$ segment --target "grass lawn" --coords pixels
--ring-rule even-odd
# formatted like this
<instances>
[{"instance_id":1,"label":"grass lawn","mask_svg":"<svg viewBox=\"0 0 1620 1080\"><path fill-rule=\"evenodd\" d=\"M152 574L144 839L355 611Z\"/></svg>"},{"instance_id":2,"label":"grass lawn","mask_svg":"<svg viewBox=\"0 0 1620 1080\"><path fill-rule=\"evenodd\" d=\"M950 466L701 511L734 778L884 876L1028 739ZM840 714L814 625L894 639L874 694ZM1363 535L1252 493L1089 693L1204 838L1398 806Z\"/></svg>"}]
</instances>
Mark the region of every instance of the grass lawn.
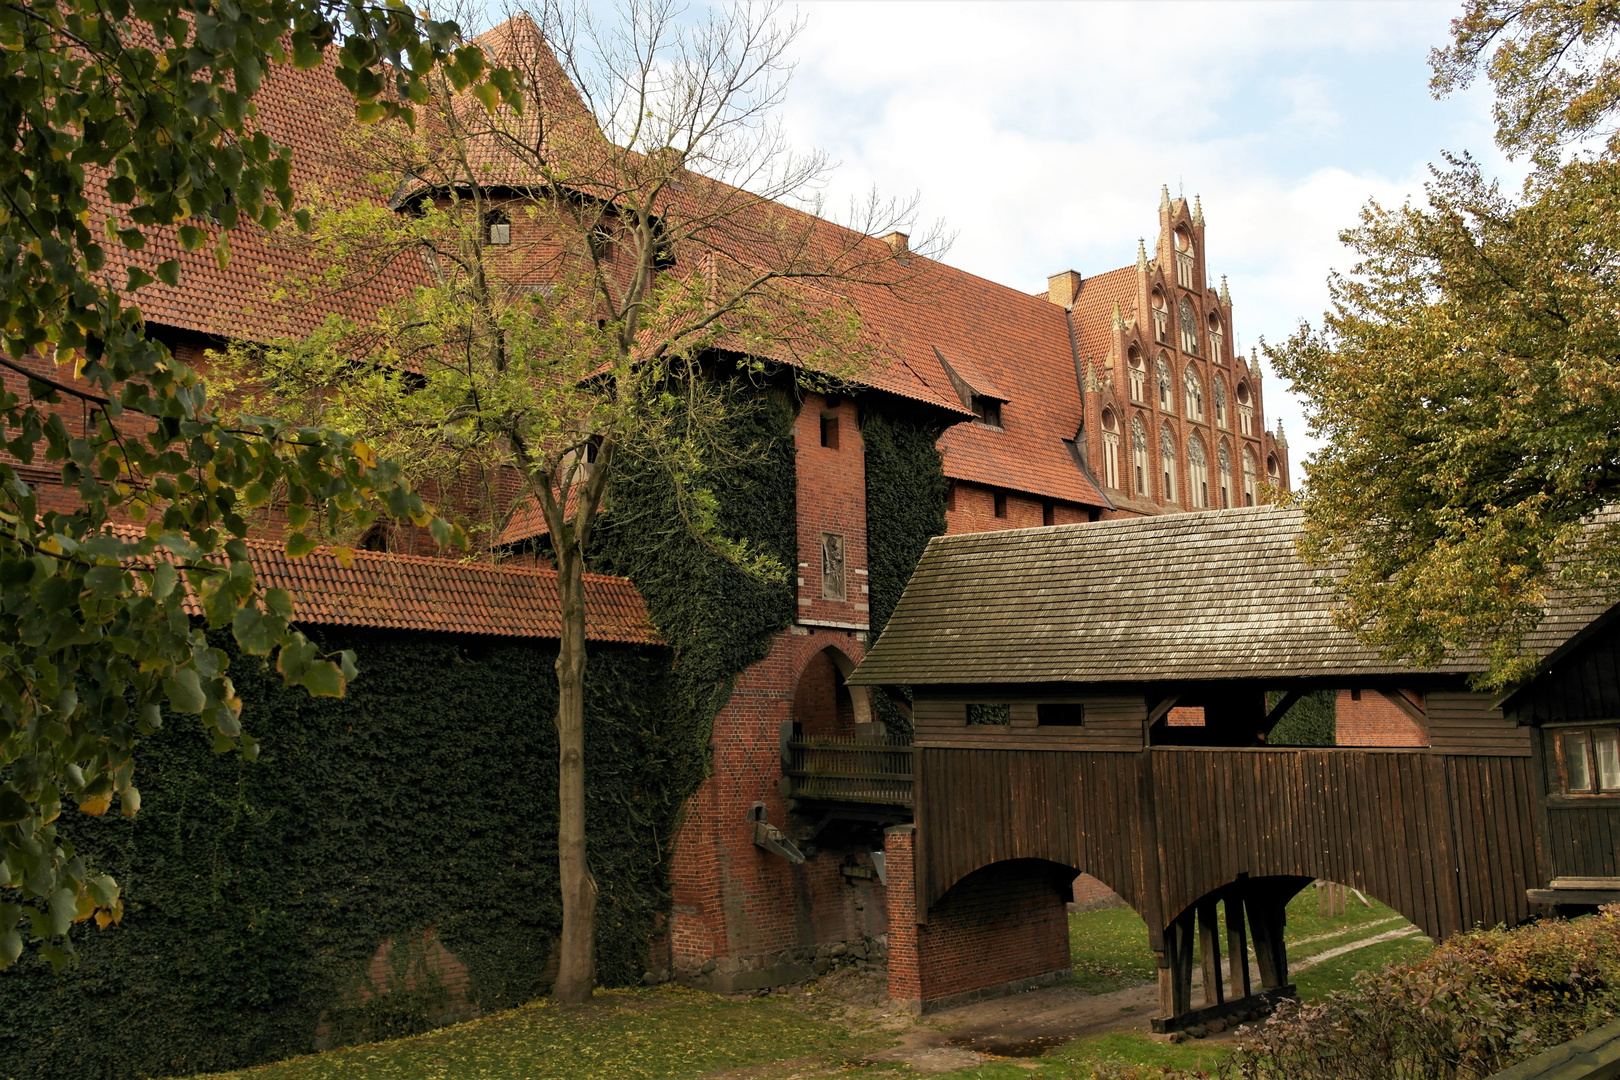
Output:
<instances>
[{"instance_id":1,"label":"grass lawn","mask_svg":"<svg viewBox=\"0 0 1620 1080\"><path fill-rule=\"evenodd\" d=\"M871 1044L854 1038L843 1024L815 1018L775 997L736 1002L670 985L652 989L600 991L589 1005L572 1007L540 1002L410 1038L347 1048L215 1076L215 1080L644 1080L686 1080L725 1069L809 1056L820 1057L831 1064L858 1059Z\"/></svg>"},{"instance_id":2,"label":"grass lawn","mask_svg":"<svg viewBox=\"0 0 1620 1080\"><path fill-rule=\"evenodd\" d=\"M779 1077L823 1071L850 1080L915 1080L919 1075L900 1065L859 1066L864 1054L892 1043L879 1033L858 1034L828 1010L773 997L737 1002L674 986L599 992L591 1005L570 1008L545 1001L411 1038L349 1048L215 1076L213 1080L691 1080L731 1069L734 1077ZM1196 1041L1169 1046L1137 1032L1117 1032L1068 1042L1034 1060L995 1062L949 1075L954 1080L1089 1080L1095 1066L1107 1061L1193 1069L1211 1067L1229 1052L1226 1044ZM1122 908L1071 915L1070 932L1075 984L1090 994L1155 982L1157 971L1144 922L1131 910ZM1307 889L1289 905L1286 933L1292 963L1357 941L1411 925L1382 904L1365 907L1353 897L1345 914L1328 917L1318 914L1316 889ZM1302 997L1311 999L1348 986L1356 972L1422 956L1433 944L1416 934L1352 951L1305 968L1294 976Z\"/></svg>"}]
</instances>

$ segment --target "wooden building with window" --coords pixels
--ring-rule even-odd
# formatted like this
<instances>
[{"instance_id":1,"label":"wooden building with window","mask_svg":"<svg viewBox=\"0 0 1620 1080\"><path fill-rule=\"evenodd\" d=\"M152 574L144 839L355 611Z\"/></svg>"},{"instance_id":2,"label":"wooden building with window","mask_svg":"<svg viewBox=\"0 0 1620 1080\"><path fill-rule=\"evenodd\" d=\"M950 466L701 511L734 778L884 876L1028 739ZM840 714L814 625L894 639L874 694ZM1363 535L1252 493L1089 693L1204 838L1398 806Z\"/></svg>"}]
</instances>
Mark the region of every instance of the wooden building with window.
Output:
<instances>
[{"instance_id":1,"label":"wooden building with window","mask_svg":"<svg viewBox=\"0 0 1620 1080\"><path fill-rule=\"evenodd\" d=\"M891 994L924 1006L1055 976L1065 966L1059 912L1076 872L1089 872L1117 891L1147 922L1161 969L1161 1028L1168 1030L1260 1009L1289 988L1281 922L1287 900L1315 878L1349 884L1390 904L1435 938L1480 925L1522 922L1547 903L1591 903L1610 896L1620 835L1620 627L1600 604L1567 603L1552 610L1527 643L1550 660L1543 676L1507 702L1468 687L1483 660L1464 654L1422 671L1388 660L1336 625L1332 592L1297 556L1298 510L1261 507L939 538L929 546L884 633L849 680L854 686L910 688L914 718L914 826L890 833L890 912L909 911L911 928L891 925ZM1304 693L1327 689L1383 702L1421 727L1424 746L1306 747L1272 745L1272 728ZM1193 1002L1193 971L1203 967L1203 1002ZM1217 941L1217 906L1225 904L1227 936ZM1248 971L1248 942L1253 941L1260 970ZM972 961L979 954L1001 958L994 969Z\"/></svg>"}]
</instances>

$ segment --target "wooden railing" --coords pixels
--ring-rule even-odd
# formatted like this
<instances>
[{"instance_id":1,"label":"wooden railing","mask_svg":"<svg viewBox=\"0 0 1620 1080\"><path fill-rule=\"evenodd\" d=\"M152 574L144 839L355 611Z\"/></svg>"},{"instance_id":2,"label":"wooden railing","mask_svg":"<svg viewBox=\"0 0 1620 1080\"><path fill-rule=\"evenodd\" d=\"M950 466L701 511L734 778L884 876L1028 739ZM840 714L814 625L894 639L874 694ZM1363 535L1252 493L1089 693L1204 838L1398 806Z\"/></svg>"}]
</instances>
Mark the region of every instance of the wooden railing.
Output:
<instances>
[{"instance_id":1,"label":"wooden railing","mask_svg":"<svg viewBox=\"0 0 1620 1080\"><path fill-rule=\"evenodd\" d=\"M849 737L810 738L794 735L783 739L783 763L789 798L804 800L910 806L913 800L912 747L902 739L885 736L879 741Z\"/></svg>"}]
</instances>

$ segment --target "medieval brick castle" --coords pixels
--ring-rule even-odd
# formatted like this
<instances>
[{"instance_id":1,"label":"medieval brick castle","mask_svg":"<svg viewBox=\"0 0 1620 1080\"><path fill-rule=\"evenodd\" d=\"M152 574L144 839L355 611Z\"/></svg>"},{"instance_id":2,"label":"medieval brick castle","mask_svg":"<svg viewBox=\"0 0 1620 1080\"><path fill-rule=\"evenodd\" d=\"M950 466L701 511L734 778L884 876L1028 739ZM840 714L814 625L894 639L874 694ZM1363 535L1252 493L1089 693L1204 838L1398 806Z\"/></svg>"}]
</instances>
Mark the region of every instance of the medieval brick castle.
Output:
<instances>
[{"instance_id":1,"label":"medieval brick castle","mask_svg":"<svg viewBox=\"0 0 1620 1080\"><path fill-rule=\"evenodd\" d=\"M745 670L713 728L711 774L690 801L676 844L667 938L654 945L651 971L718 988L758 986L793 978L821 945L876 939L887 927L882 862L860 830L906 819L904 800L841 807L797 798L783 776L787 733L831 739L883 738L864 688L846 686L843 679L864 656L870 628L863 413L896 410L925 413L940 422L948 533L1082 524L1111 518L1254 505L1291 486L1287 442L1266 428L1265 388L1256 361L1235 353L1234 298L1212 278L1206 219L1199 200L1171 199L1166 189L1159 198L1152 245L1139 244L1134 262L1099 274L1063 269L1034 295L937 262L920 267L928 302L855 298L865 329L883 339L896 359L847 395L801 394L796 422L798 535L797 616L763 661ZM152 332L192 364L228 338L256 340L312 329L322 311L279 323L257 314L253 302L266 273L283 273L297 256L243 230L229 271L220 270L207 253L164 252L184 262L183 287L150 286L140 298ZM276 70L267 77L258 102L262 126L293 153L300 169L320 161L324 178L352 183L356 199L371 197L353 168L345 168L327 117L342 109L341 89L322 73ZM378 280L341 303L374 307L411 281ZM539 528L520 513L501 540L515 544ZM760 840L800 836L797 862ZM871 240L902 250L908 237L897 233ZM50 470L33 470L31 483L60 483ZM425 629L454 631L439 613ZM405 552L420 574L429 561ZM326 587L341 588L335 564Z\"/></svg>"}]
</instances>

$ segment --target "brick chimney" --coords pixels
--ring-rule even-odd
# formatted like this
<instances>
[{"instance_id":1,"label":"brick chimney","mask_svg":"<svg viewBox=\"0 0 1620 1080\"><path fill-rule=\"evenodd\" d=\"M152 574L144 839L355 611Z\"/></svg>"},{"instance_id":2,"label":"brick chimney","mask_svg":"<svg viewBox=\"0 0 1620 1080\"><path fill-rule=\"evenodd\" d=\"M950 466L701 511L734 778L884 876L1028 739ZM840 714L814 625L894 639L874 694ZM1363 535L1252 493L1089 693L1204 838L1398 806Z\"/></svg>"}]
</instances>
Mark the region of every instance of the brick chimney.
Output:
<instances>
[{"instance_id":1,"label":"brick chimney","mask_svg":"<svg viewBox=\"0 0 1620 1080\"><path fill-rule=\"evenodd\" d=\"M1082 276L1078 271L1067 270L1048 278L1049 289L1047 296L1049 301L1066 309L1072 306L1081 288Z\"/></svg>"},{"instance_id":2,"label":"brick chimney","mask_svg":"<svg viewBox=\"0 0 1620 1080\"><path fill-rule=\"evenodd\" d=\"M903 256L909 253L909 234L896 231L885 235L882 239L891 249L896 256Z\"/></svg>"}]
</instances>

